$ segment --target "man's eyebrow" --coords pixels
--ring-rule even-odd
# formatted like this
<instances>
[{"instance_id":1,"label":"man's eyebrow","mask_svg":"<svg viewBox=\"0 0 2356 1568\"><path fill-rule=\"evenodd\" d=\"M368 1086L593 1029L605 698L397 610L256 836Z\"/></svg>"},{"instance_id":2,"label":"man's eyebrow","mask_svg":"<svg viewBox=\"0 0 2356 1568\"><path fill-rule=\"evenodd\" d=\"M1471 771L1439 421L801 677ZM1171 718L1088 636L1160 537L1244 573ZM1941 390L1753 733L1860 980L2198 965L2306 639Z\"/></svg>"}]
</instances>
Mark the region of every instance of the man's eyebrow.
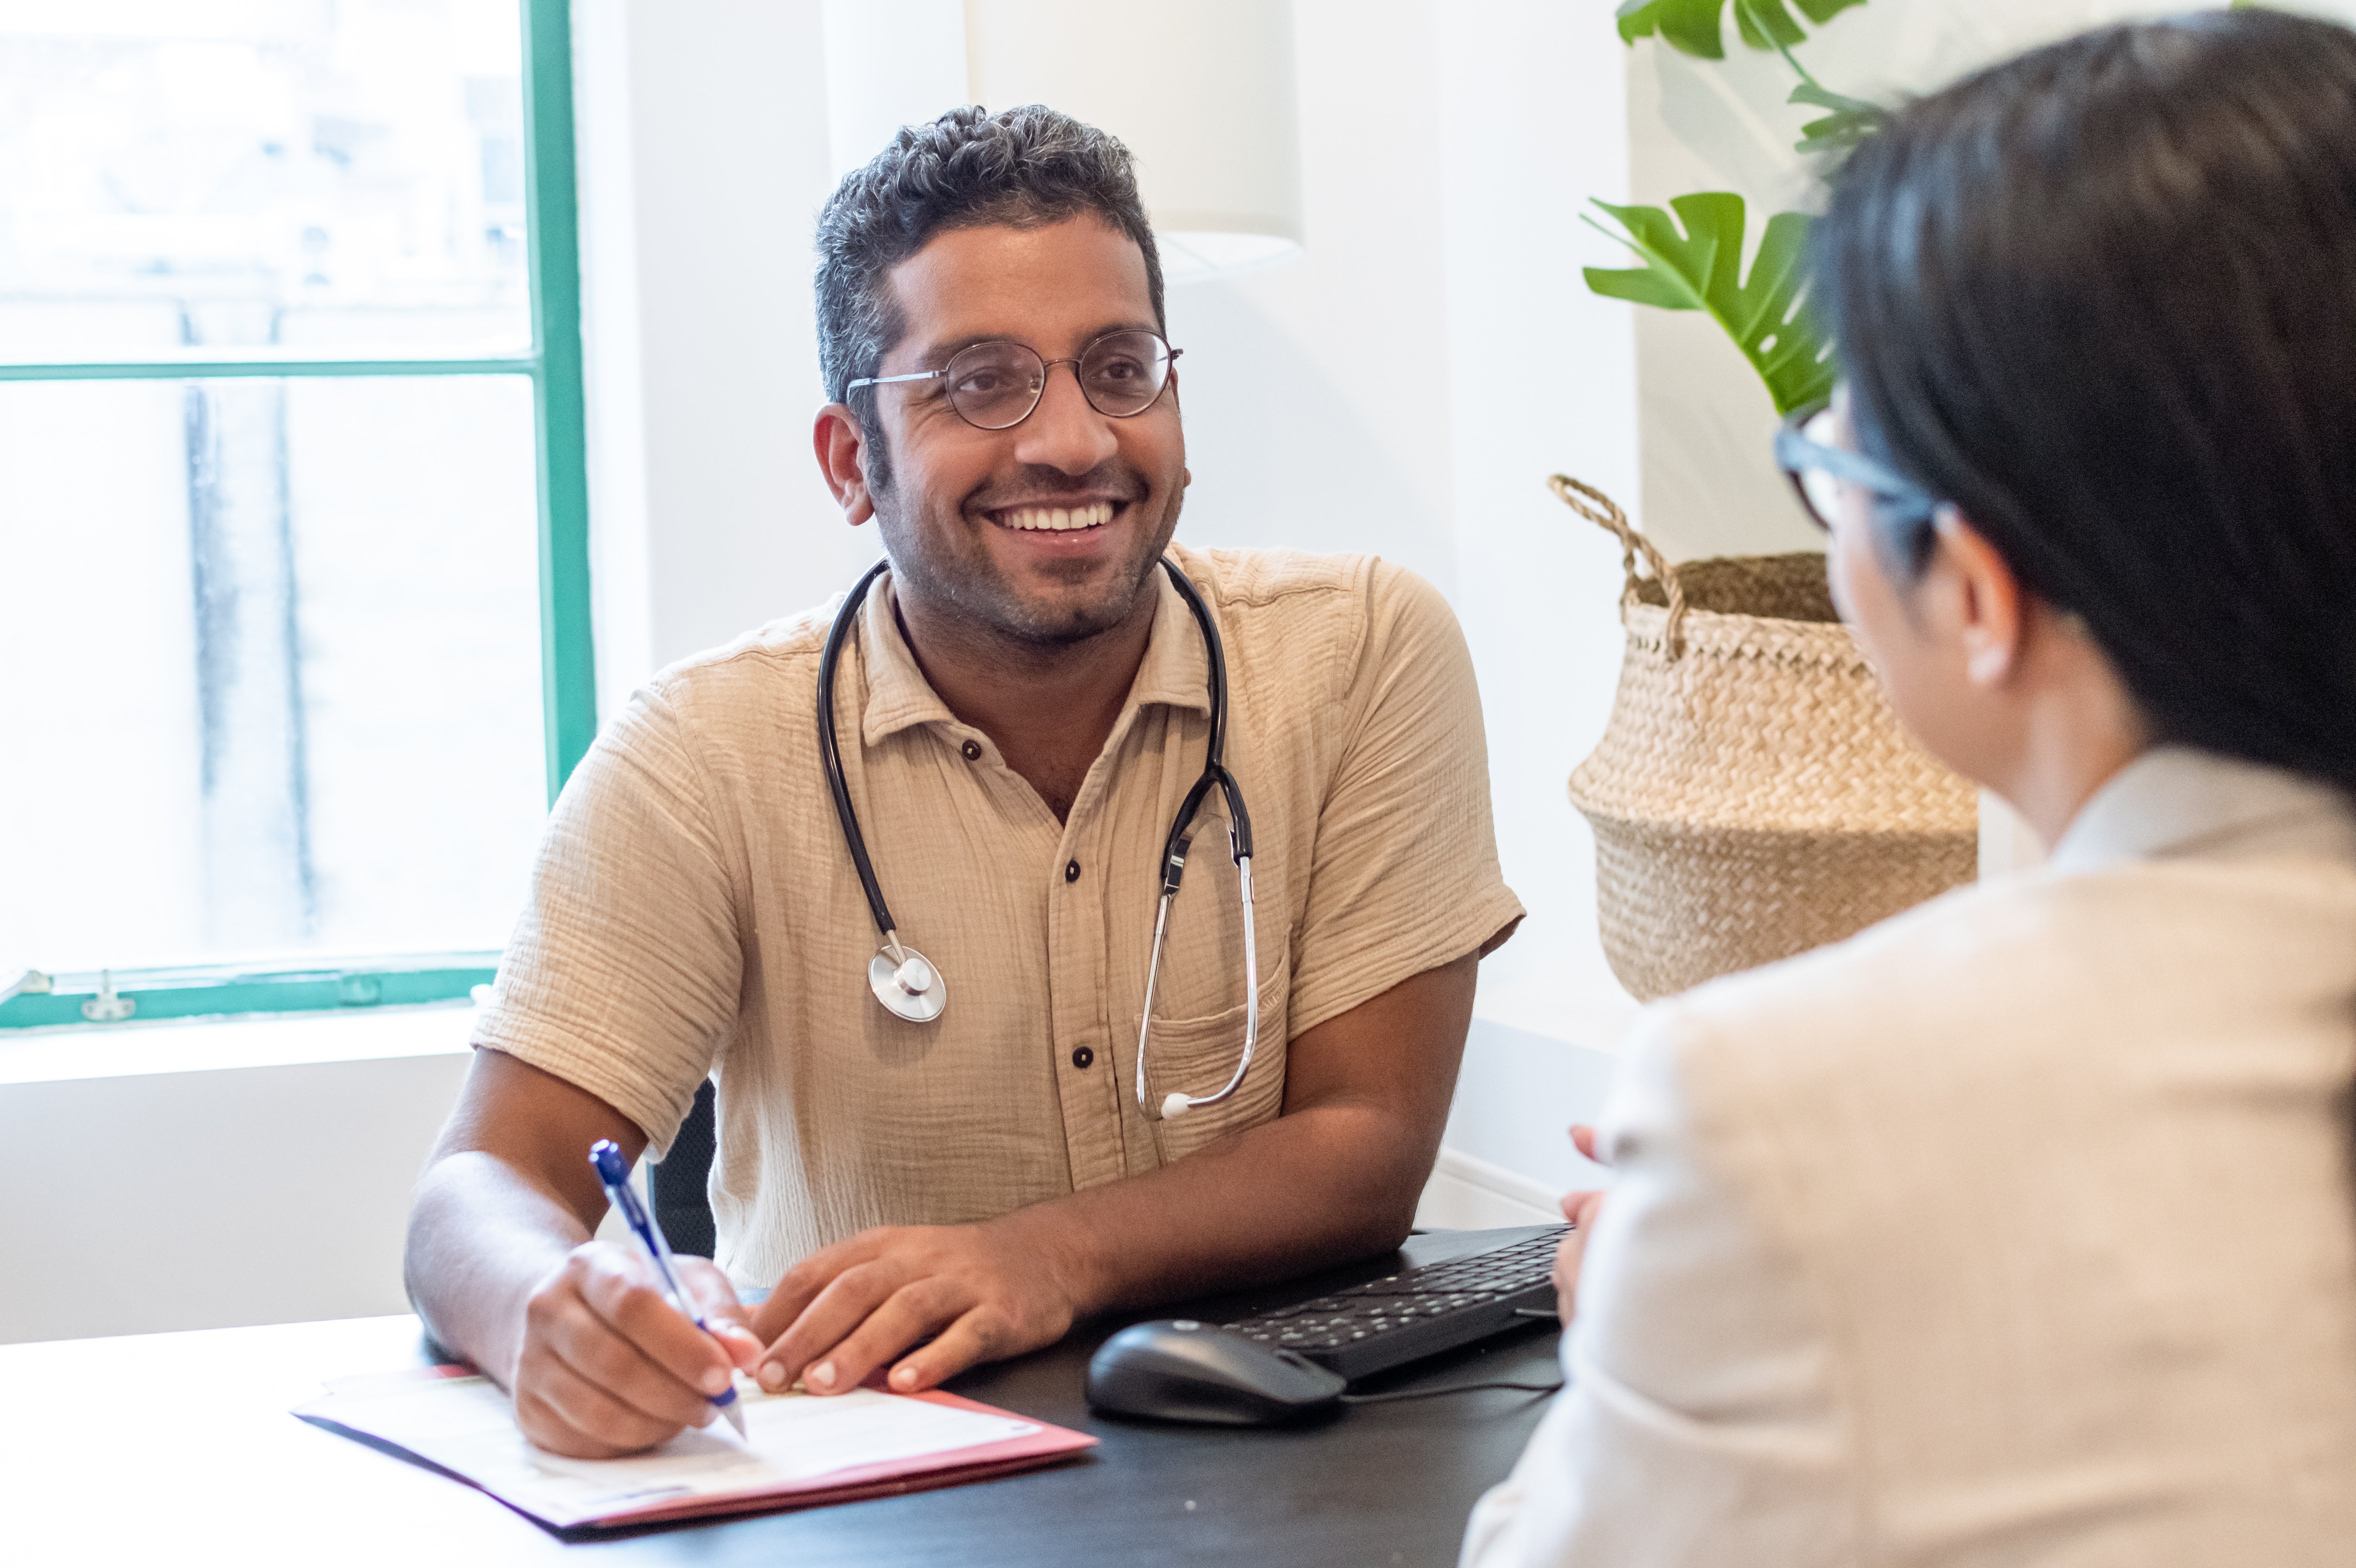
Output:
<instances>
[{"instance_id":1,"label":"man's eyebrow","mask_svg":"<svg viewBox=\"0 0 2356 1568\"><path fill-rule=\"evenodd\" d=\"M1001 332L983 331L938 341L928 346L920 356L918 365L927 369L939 369L958 352L982 343L1006 341L1021 343L1021 339ZM1160 328L1150 321L1125 320L1101 325L1084 335L1081 340L1085 345L1115 332L1140 331L1159 334Z\"/></svg>"}]
</instances>

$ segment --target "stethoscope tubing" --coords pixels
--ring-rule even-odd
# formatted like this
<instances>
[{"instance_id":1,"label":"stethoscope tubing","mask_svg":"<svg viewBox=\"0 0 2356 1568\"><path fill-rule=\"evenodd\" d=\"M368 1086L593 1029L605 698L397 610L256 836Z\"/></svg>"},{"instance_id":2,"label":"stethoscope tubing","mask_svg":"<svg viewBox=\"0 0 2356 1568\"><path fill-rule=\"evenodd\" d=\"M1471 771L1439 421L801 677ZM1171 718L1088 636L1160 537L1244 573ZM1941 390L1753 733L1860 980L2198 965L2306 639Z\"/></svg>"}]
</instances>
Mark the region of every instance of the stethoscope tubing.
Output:
<instances>
[{"instance_id":1,"label":"stethoscope tubing","mask_svg":"<svg viewBox=\"0 0 2356 1568\"><path fill-rule=\"evenodd\" d=\"M887 906L860 827L843 770L836 730L834 699L836 672L843 642L873 582L891 567L888 557L873 564L848 593L834 620L822 650L817 693L817 728L821 762L838 819L876 926L889 944L896 944L896 924Z\"/></svg>"}]
</instances>

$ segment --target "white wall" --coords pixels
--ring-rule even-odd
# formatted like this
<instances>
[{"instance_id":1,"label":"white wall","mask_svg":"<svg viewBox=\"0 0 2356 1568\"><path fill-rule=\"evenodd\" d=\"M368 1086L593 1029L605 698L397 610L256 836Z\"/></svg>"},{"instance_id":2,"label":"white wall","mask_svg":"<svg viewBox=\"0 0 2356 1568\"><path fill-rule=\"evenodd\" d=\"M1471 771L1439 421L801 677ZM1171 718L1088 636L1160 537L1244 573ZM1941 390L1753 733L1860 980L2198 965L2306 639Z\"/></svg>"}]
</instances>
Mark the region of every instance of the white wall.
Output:
<instances>
[{"instance_id":1,"label":"white wall","mask_svg":"<svg viewBox=\"0 0 2356 1568\"><path fill-rule=\"evenodd\" d=\"M810 240L815 214L830 191L823 49L818 0L737 0L684 5L639 0L575 0L575 46L584 218L584 335L591 387L593 543L601 714L610 715L653 669L826 598L881 551L873 532L845 527L814 467L809 432L821 396L812 322Z\"/></svg>"},{"instance_id":2,"label":"white wall","mask_svg":"<svg viewBox=\"0 0 2356 1568\"><path fill-rule=\"evenodd\" d=\"M12 1195L0 1221L0 1343L370 1315L405 1310L401 1258L410 1189L463 1077L470 1009L459 1008L228 1025L127 1025L102 1034L33 1033L0 1041L0 1186Z\"/></svg>"},{"instance_id":3,"label":"white wall","mask_svg":"<svg viewBox=\"0 0 2356 1568\"><path fill-rule=\"evenodd\" d=\"M1637 486L1633 348L1627 307L1589 294L1576 268L1588 234L1576 214L1588 197L1625 197L1624 55L1602 16L1542 0L1485 0L1440 8L1432 43L1440 66L1452 468L1453 597L1483 682L1500 857L1530 916L1511 944L1483 965L1483 1018L1585 1047L1608 1046L1630 1004L1604 965L1594 924L1592 839L1565 795L1566 777L1602 733L1620 663L1618 546L1559 504L1544 486L1549 473L1567 472L1635 505Z\"/></svg>"},{"instance_id":4,"label":"white wall","mask_svg":"<svg viewBox=\"0 0 2356 1568\"><path fill-rule=\"evenodd\" d=\"M1301 261L1237 278L1173 286L1168 294L1172 340L1186 351L1181 368L1192 485L1179 536L1194 545L1271 545L1380 553L1451 591L1454 474L1442 200L1440 77L1432 47L1435 6L1428 0L1295 0L1306 245Z\"/></svg>"},{"instance_id":5,"label":"white wall","mask_svg":"<svg viewBox=\"0 0 2356 1568\"><path fill-rule=\"evenodd\" d=\"M391 1314L408 1309L401 1275L411 1190L467 1071L473 1008L465 1003L236 1020L136 1022L102 1031L15 1031L0 1040L0 1183L16 1200L1 1207L0 1344ZM620 1233L611 1215L600 1234Z\"/></svg>"}]
</instances>

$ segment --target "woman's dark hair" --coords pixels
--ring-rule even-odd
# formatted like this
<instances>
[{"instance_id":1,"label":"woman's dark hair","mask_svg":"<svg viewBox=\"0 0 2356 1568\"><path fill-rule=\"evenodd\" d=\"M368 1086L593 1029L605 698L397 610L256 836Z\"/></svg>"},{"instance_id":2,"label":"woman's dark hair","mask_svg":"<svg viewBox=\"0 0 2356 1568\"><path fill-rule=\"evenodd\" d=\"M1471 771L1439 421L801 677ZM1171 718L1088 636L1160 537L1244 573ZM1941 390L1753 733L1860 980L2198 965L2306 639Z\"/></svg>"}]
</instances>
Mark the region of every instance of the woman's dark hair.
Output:
<instances>
[{"instance_id":1,"label":"woman's dark hair","mask_svg":"<svg viewBox=\"0 0 2356 1568\"><path fill-rule=\"evenodd\" d=\"M1959 507L2039 597L2082 618L2162 739L2284 768L2356 792L2356 32L2265 10L2104 28L2018 58L1905 107L1843 167L1814 240L1817 304L1837 334L1859 442L1869 453ZM1884 552L1918 573L1932 540L1920 529Z\"/></svg>"},{"instance_id":2,"label":"woman's dark hair","mask_svg":"<svg viewBox=\"0 0 2356 1568\"><path fill-rule=\"evenodd\" d=\"M873 375L906 330L885 274L947 229L1001 224L1029 228L1091 213L1137 242L1144 258L1151 304L1157 325L1166 332L1162 269L1129 154L1118 139L1035 103L992 115L977 106L958 107L929 123L907 126L870 163L846 176L821 212L817 229L817 320L822 379L830 400L853 404L867 437L870 482L879 490L889 486L889 453L874 414L873 389L850 399L847 382Z\"/></svg>"}]
</instances>

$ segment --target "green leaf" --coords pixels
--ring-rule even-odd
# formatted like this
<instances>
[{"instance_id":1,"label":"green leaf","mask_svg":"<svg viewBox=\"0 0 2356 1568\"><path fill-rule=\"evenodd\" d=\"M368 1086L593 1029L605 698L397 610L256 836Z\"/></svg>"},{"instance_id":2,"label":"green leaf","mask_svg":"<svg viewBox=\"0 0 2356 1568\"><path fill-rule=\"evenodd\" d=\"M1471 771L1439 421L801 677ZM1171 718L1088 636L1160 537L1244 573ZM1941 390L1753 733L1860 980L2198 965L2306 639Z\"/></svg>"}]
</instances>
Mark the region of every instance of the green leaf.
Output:
<instances>
[{"instance_id":1,"label":"green leaf","mask_svg":"<svg viewBox=\"0 0 2356 1568\"><path fill-rule=\"evenodd\" d=\"M1719 16L1725 0L1624 0L1615 12L1620 36L1631 46L1640 37L1656 35L1687 54L1717 60L1725 57Z\"/></svg>"},{"instance_id":2,"label":"green leaf","mask_svg":"<svg viewBox=\"0 0 2356 1568\"><path fill-rule=\"evenodd\" d=\"M1633 45L1638 38L1655 36L1686 54L1710 59L1724 59L1722 16L1728 5L1733 8L1739 37L1750 48L1762 50L1794 46L1805 40L1806 31L1792 15L1793 5L1812 23L1822 26L1846 8L1864 4L1867 0L1622 0L1614 16L1622 40Z\"/></svg>"},{"instance_id":3,"label":"green leaf","mask_svg":"<svg viewBox=\"0 0 2356 1568\"><path fill-rule=\"evenodd\" d=\"M1828 109L1833 112L1803 124L1803 138L1794 147L1804 154L1835 154L1845 152L1868 136L1877 133L1888 120L1890 112L1880 105L1832 91L1810 79L1794 90L1786 102Z\"/></svg>"},{"instance_id":4,"label":"green leaf","mask_svg":"<svg viewBox=\"0 0 2356 1568\"><path fill-rule=\"evenodd\" d=\"M1634 251L1645 265L1633 269L1584 269L1587 284L1599 294L1665 309L1707 311L1723 327L1764 381L1780 415L1828 397L1835 376L1827 340L1805 308L1804 266L1811 219L1800 213L1778 213L1768 220L1747 279L1740 275L1747 208L1740 195L1708 191L1673 198L1669 211L1649 207L1619 207L1598 200L1593 204L1618 221L1625 232L1612 236ZM1588 219L1602 233L1612 231Z\"/></svg>"}]
</instances>

